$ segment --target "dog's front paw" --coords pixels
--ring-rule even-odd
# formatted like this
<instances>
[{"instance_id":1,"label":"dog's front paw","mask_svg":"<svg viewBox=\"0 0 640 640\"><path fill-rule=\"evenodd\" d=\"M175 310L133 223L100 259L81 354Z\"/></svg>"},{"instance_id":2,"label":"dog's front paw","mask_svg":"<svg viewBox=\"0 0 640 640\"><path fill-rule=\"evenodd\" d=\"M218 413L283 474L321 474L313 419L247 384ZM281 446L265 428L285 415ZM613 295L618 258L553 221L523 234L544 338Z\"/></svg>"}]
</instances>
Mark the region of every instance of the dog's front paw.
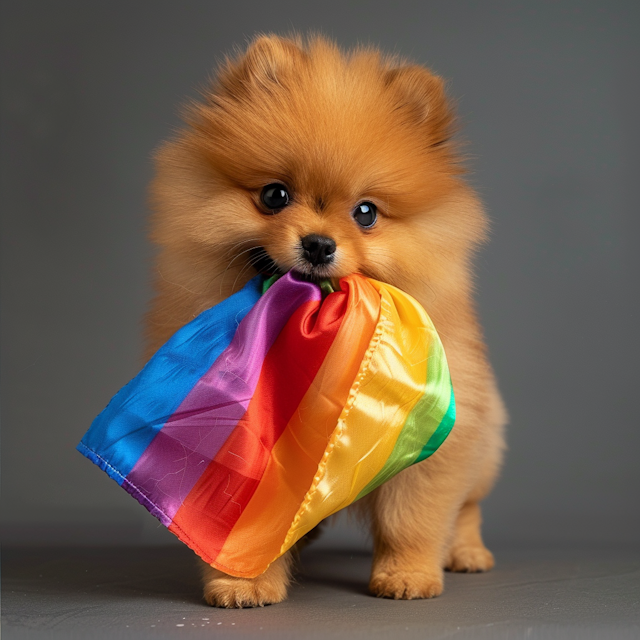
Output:
<instances>
[{"instance_id":1,"label":"dog's front paw","mask_svg":"<svg viewBox=\"0 0 640 640\"><path fill-rule=\"evenodd\" d=\"M488 571L494 567L495 561L492 553L485 546L479 546L461 545L451 549L446 566L446 570L457 572L481 572Z\"/></svg>"},{"instance_id":2,"label":"dog's front paw","mask_svg":"<svg viewBox=\"0 0 640 640\"><path fill-rule=\"evenodd\" d=\"M283 601L287 595L287 586L281 582L272 580L266 580L261 576L252 579L238 578L228 576L224 575L213 579L204 584L204 598L208 604L218 607L233 608L254 607L277 603Z\"/></svg>"},{"instance_id":3,"label":"dog's front paw","mask_svg":"<svg viewBox=\"0 0 640 640\"><path fill-rule=\"evenodd\" d=\"M211 606L229 608L238 608L264 606L281 602L286 599L290 581L289 574L289 567L290 563L288 557L283 557L274 562L264 573L254 578L239 578L228 575L207 565L203 567L204 600Z\"/></svg>"},{"instance_id":4,"label":"dog's front paw","mask_svg":"<svg viewBox=\"0 0 640 640\"><path fill-rule=\"evenodd\" d=\"M382 572L372 575L369 587L372 594L379 597L398 599L417 599L432 598L440 595L443 590L443 580L442 575L416 571L408 571L396 570L392 572Z\"/></svg>"}]
</instances>

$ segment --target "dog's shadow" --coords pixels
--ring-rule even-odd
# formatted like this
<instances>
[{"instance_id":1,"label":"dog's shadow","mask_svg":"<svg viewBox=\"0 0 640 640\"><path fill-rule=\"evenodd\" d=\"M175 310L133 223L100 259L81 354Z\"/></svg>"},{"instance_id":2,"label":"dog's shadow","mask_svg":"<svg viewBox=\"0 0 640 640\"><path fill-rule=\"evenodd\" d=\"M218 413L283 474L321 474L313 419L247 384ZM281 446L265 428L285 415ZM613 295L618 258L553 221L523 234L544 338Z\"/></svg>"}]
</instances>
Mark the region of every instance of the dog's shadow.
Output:
<instances>
[{"instance_id":1,"label":"dog's shadow","mask_svg":"<svg viewBox=\"0 0 640 640\"><path fill-rule=\"evenodd\" d=\"M90 596L95 600L117 600L125 598L156 599L193 604L204 604L197 560L189 549L181 545L149 547L117 547L27 548L3 549L3 581L35 594L39 591L49 594L54 592L62 596ZM292 592L297 586L327 588L366 595L370 555L360 551L342 551L310 548L303 551L297 565Z\"/></svg>"}]
</instances>

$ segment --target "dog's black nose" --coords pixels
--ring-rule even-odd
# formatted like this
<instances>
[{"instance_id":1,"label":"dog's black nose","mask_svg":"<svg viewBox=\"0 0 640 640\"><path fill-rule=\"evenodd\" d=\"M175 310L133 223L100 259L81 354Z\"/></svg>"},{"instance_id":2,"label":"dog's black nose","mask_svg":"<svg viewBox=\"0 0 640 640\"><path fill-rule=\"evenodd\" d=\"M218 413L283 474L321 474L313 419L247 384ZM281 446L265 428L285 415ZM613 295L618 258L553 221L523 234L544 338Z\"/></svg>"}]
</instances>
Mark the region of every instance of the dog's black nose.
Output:
<instances>
[{"instance_id":1,"label":"dog's black nose","mask_svg":"<svg viewBox=\"0 0 640 640\"><path fill-rule=\"evenodd\" d=\"M333 261L336 248L336 242L331 238L315 234L311 234L302 238L301 242L304 258L314 266L318 265L327 264Z\"/></svg>"}]
</instances>

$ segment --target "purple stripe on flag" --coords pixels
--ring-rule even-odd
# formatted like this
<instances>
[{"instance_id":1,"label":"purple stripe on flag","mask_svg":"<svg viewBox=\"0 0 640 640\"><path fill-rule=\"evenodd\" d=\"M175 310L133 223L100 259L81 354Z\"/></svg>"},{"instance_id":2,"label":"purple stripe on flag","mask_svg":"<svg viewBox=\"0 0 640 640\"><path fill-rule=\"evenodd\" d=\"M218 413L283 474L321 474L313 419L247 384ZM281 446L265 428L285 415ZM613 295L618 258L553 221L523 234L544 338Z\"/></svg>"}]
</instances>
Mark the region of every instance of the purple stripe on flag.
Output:
<instances>
[{"instance_id":1,"label":"purple stripe on flag","mask_svg":"<svg viewBox=\"0 0 640 640\"><path fill-rule=\"evenodd\" d=\"M196 384L143 453L127 477L128 483L134 486L171 519L245 412L256 389L265 356L290 317L298 307L307 302L320 299L320 288L310 283L296 280L288 273L273 284L241 322L230 344L220 355L208 371Z\"/></svg>"}]
</instances>

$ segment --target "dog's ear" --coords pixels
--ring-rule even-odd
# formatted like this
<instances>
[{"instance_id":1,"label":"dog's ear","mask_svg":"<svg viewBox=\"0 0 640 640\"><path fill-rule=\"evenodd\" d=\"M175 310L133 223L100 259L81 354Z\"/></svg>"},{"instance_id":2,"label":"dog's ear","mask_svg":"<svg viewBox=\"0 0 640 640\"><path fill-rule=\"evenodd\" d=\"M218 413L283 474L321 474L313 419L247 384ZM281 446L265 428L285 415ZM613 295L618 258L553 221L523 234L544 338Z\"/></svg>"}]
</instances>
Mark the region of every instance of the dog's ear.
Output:
<instances>
[{"instance_id":1,"label":"dog's ear","mask_svg":"<svg viewBox=\"0 0 640 640\"><path fill-rule=\"evenodd\" d=\"M454 116L447 99L443 80L426 69L417 65L406 65L389 69L385 72L385 84L387 89L394 92L398 111L404 111L413 122L423 127L429 146L435 147L440 146L449 141L453 134Z\"/></svg>"},{"instance_id":2,"label":"dog's ear","mask_svg":"<svg viewBox=\"0 0 640 640\"><path fill-rule=\"evenodd\" d=\"M286 38L273 35L264 35L256 38L241 57L233 61L228 60L226 66L220 75L219 80L221 87L232 96L242 95L245 91L256 87L269 91L275 85L283 85L292 71L306 59L307 55L303 49L300 38Z\"/></svg>"},{"instance_id":3,"label":"dog's ear","mask_svg":"<svg viewBox=\"0 0 640 640\"><path fill-rule=\"evenodd\" d=\"M245 72L259 83L272 82L278 83L280 79L296 66L306 55L301 46L301 41L272 35L270 36L261 36L254 40L248 49L243 59Z\"/></svg>"}]
</instances>

